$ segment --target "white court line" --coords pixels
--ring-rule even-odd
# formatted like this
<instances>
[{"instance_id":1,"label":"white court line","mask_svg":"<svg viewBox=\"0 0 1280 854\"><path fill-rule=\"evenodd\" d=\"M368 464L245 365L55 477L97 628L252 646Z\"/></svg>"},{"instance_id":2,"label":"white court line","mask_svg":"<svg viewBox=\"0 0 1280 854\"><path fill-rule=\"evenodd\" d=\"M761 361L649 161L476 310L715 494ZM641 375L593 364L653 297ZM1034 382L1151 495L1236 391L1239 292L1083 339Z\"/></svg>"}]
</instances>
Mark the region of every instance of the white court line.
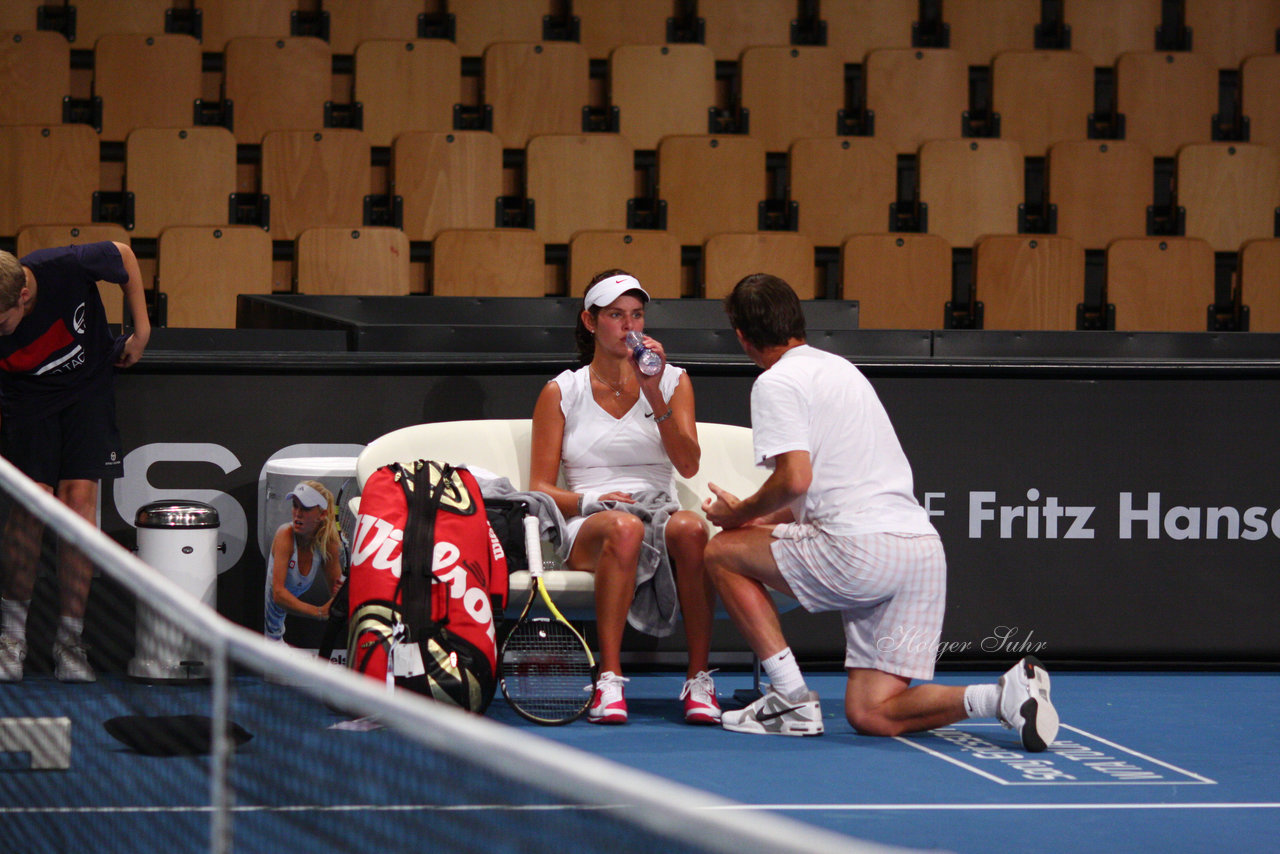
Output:
<instances>
[{"instance_id":1,"label":"white court line","mask_svg":"<svg viewBox=\"0 0 1280 854\"><path fill-rule=\"evenodd\" d=\"M1109 740L1075 727L1063 724L1059 728L1067 729L1090 738L1115 749L1123 751L1153 763L1170 769L1193 778L1203 783L1216 784L1216 781L1195 773L1123 746Z\"/></svg>"},{"instance_id":2,"label":"white court line","mask_svg":"<svg viewBox=\"0 0 1280 854\"><path fill-rule=\"evenodd\" d=\"M1116 803L976 804L803 804L795 805L775 804L737 805L713 807L718 810L758 809L776 811L906 811L1059 810L1161 810L1280 809L1280 802L1235 803L1199 802L1195 803Z\"/></svg>"}]
</instances>

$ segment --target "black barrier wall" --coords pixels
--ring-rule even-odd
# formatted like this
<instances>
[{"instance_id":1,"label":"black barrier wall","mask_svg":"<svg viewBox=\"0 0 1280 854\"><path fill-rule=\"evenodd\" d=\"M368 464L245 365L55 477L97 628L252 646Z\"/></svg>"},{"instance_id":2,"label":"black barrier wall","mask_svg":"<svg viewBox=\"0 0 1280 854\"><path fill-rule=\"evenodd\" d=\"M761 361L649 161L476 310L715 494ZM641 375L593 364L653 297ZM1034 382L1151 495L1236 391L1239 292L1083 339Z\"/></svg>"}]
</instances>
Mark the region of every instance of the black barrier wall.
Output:
<instances>
[{"instance_id":1,"label":"black barrier wall","mask_svg":"<svg viewBox=\"0 0 1280 854\"><path fill-rule=\"evenodd\" d=\"M932 360L864 365L893 419L915 472L917 496L929 509L946 545L949 568L948 613L941 638L894 637L885 642L926 644L938 650L944 664L1010 660L1028 652L1057 661L1274 661L1280 658L1280 624L1270 613L1280 594L1280 492L1272 485L1280 460L1274 425L1280 413L1280 365L1052 365L944 363ZM361 445L389 430L423 421L529 416L542 384L569 364L552 359L476 363L298 355L254 363L148 353L148 361L118 377L119 419L127 450L126 477L103 494L104 529L127 545L134 540L129 522L140 503L176 494L221 505L229 555L219 583L219 610L235 621L260 628L264 567L256 536L258 479L268 458L295 445ZM756 370L741 362L691 365L700 420L748 424L748 392ZM843 645L837 617L793 611L783 615L793 647L809 660L839 661ZM717 626L717 650L745 650L731 625ZM637 636L627 642L635 650L678 650L678 638L660 644Z\"/></svg>"}]
</instances>

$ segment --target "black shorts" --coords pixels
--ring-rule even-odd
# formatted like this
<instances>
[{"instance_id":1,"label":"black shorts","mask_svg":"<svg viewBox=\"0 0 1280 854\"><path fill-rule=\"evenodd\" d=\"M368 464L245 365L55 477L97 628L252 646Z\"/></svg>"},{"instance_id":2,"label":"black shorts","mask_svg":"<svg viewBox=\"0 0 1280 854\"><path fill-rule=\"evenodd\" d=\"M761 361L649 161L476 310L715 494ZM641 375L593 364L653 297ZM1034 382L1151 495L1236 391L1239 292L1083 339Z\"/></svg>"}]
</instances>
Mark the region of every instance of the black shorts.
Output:
<instances>
[{"instance_id":1,"label":"black shorts","mask_svg":"<svg viewBox=\"0 0 1280 854\"><path fill-rule=\"evenodd\" d=\"M0 451L15 466L38 483L55 488L61 481L78 479L89 480L114 479L122 474L122 447L115 419L114 389L108 384L105 388L96 388L63 409L44 417L6 416L0 419Z\"/></svg>"}]
</instances>

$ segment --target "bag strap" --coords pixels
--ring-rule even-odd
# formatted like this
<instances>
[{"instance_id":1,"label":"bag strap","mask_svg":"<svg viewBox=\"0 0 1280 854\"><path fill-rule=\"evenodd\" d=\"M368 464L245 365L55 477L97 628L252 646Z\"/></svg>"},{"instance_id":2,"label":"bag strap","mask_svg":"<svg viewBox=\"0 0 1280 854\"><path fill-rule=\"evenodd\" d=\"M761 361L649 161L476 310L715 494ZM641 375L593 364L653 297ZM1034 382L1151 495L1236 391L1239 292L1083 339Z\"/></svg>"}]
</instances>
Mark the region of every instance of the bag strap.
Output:
<instances>
[{"instance_id":1,"label":"bag strap","mask_svg":"<svg viewBox=\"0 0 1280 854\"><path fill-rule=\"evenodd\" d=\"M402 469L401 484L406 493L407 519L402 548L401 576L397 586L397 596L403 620L409 631L408 640L416 641L426 637L447 621L447 613L440 621L433 623L431 617L432 586L435 582L433 567L436 518L444 491L453 475L454 468L448 463L438 464L432 461L420 461L410 480ZM432 485L431 476L433 468L438 470L437 481Z\"/></svg>"}]
</instances>

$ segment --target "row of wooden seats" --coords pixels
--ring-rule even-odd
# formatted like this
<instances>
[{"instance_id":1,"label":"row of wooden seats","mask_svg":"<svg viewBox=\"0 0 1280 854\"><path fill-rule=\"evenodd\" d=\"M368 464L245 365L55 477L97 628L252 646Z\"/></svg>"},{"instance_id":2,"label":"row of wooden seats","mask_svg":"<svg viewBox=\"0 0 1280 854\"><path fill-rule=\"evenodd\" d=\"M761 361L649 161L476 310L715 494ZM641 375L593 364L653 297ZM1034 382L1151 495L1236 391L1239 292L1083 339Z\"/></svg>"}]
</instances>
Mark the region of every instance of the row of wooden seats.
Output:
<instances>
[{"instance_id":1,"label":"row of wooden seats","mask_svg":"<svg viewBox=\"0 0 1280 854\"><path fill-rule=\"evenodd\" d=\"M232 105L231 123L239 144L256 144L271 130L322 129L334 89L330 48L317 38L242 37L228 43L221 96ZM205 87L200 46L190 35L105 35L96 43L93 91L102 103L101 139L120 142L136 127L179 127L191 124ZM365 41L355 50L353 98L363 106L363 126L373 145L385 146L405 130L452 130L464 87L458 46L445 40ZM571 42L516 42L493 45L484 54L483 101L492 111L492 128L507 148L523 148L534 134L579 132L593 98L586 51ZM618 110L619 130L640 149L654 149L661 136L707 132L710 112L719 107L714 54L706 45L654 45L621 46L610 56L607 101ZM833 47L761 47L748 48L741 56L741 107L748 111L748 132L770 151L784 151L794 139L838 134L840 113L849 106L844 61ZM969 69L963 53L954 49L876 49L865 58L866 108L874 113L874 135L904 154L915 150L924 140L960 135L970 100ZM1116 62L1116 106L1124 116L1125 139L1145 143L1158 156L1172 156L1180 144L1209 141L1219 106L1219 72L1209 54L1140 52L1122 54ZM1084 52L1027 50L999 54L992 68L992 98L1002 137L1019 141L1028 156L1042 156L1053 141L1086 138L1095 103L1094 65ZM0 105L0 124L61 122L63 100L70 92L69 46L57 32L0 33L0 82L8 95ZM1254 141L1280 145L1280 53L1246 59L1241 72L1242 109Z\"/></svg>"},{"instance_id":2,"label":"row of wooden seats","mask_svg":"<svg viewBox=\"0 0 1280 854\"><path fill-rule=\"evenodd\" d=\"M689 4L626 0L575 0L570 4L538 0L236 0L70 0L76 12L76 45L92 45L99 36L118 32L149 33L164 31L166 12L175 9L200 9L204 50L221 51L229 39L239 36L289 37L295 12L320 12L327 14L330 46L335 53L351 53L361 41L378 38L407 39L417 36L420 15L447 11L454 19L457 45L465 56L479 56L491 42L542 40L544 19L568 7L578 22L580 43L592 59L603 59L618 45L666 42L669 20ZM1211 55L1219 68L1234 68L1248 55L1275 51L1280 9L1270 0L1182 0L1179 8L1195 49ZM1110 65L1121 52L1155 48L1157 30L1165 20L1162 0L1063 0L1060 20L1049 21L1069 28L1072 47L1090 56L1096 65ZM1032 49L1043 12L1041 0L942 0L940 24L947 26L951 46L962 52L968 65L985 65L1000 51ZM911 47L922 4L915 0L825 0L815 5L829 45L838 51L844 62L858 63L874 47ZM719 60L736 60L747 46L792 44L792 24L804 7L796 0L697 0L694 13L703 23L705 43ZM63 6L51 0L8 0L0 9L0 29L32 29L40 6Z\"/></svg>"}]
</instances>

